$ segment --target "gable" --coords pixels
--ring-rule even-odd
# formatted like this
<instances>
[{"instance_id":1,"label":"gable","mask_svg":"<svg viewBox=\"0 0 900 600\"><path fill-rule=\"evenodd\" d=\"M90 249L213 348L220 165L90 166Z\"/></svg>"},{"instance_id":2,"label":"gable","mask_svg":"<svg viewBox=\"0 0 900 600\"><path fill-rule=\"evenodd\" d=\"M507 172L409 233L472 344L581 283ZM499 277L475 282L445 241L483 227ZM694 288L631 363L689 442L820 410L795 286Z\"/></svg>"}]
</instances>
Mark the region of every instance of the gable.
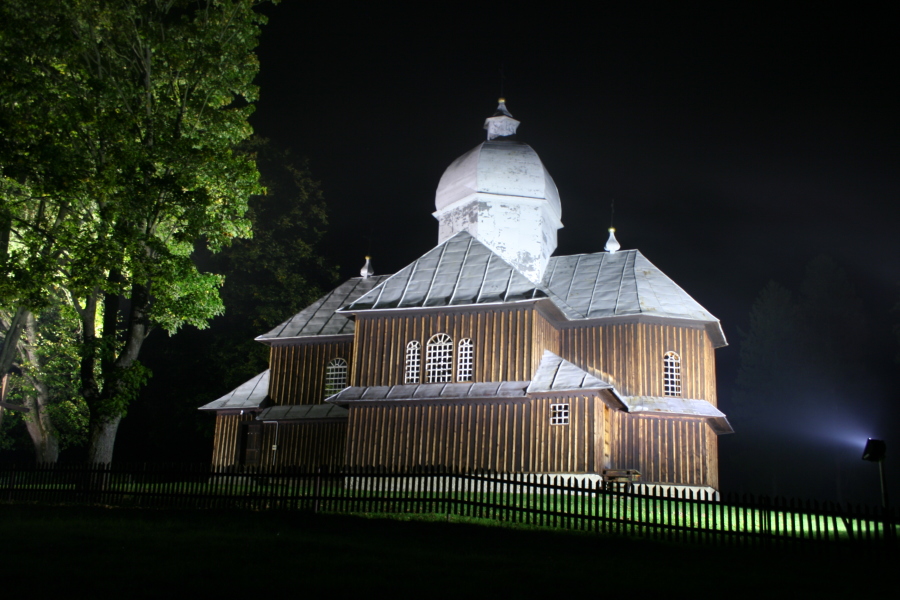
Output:
<instances>
[{"instance_id":1,"label":"gable","mask_svg":"<svg viewBox=\"0 0 900 600\"><path fill-rule=\"evenodd\" d=\"M387 279L390 275L351 278L320 298L312 304L265 334L258 336L256 340L262 342L293 338L332 335L352 335L354 331L354 322L345 316L335 313L340 307L361 297Z\"/></svg>"},{"instance_id":2,"label":"gable","mask_svg":"<svg viewBox=\"0 0 900 600\"><path fill-rule=\"evenodd\" d=\"M655 317L663 319L681 319L704 322L716 348L727 344L718 320L637 250L627 250L614 253L603 252L551 258L542 283L555 305L571 320L595 319L628 316Z\"/></svg>"},{"instance_id":3,"label":"gable","mask_svg":"<svg viewBox=\"0 0 900 600\"><path fill-rule=\"evenodd\" d=\"M363 310L436 307L509 302L546 297L546 293L482 243L464 231L456 234L386 280L381 285L353 301L339 312L353 312Z\"/></svg>"}]
</instances>

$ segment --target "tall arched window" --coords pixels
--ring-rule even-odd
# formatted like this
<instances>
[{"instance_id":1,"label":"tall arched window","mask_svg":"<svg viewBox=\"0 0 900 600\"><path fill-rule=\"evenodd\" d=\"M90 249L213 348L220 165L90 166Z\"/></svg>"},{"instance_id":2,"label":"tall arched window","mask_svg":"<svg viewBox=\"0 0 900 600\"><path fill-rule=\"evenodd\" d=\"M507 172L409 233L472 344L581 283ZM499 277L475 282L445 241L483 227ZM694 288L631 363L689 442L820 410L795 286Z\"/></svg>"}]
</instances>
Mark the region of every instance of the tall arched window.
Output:
<instances>
[{"instance_id":1,"label":"tall arched window","mask_svg":"<svg viewBox=\"0 0 900 600\"><path fill-rule=\"evenodd\" d=\"M426 380L429 383L442 382L450 382L452 379L453 357L453 343L452 339L449 335L441 333L435 335L428 341L426 349Z\"/></svg>"},{"instance_id":2,"label":"tall arched window","mask_svg":"<svg viewBox=\"0 0 900 600\"><path fill-rule=\"evenodd\" d=\"M680 357L677 353L670 351L664 355L664 392L665 396L681 396Z\"/></svg>"},{"instance_id":3,"label":"tall arched window","mask_svg":"<svg viewBox=\"0 0 900 600\"><path fill-rule=\"evenodd\" d=\"M406 349L405 376L404 383L419 383L420 379L421 349L420 341L414 340L408 343Z\"/></svg>"},{"instance_id":4,"label":"tall arched window","mask_svg":"<svg viewBox=\"0 0 900 600\"><path fill-rule=\"evenodd\" d=\"M457 364L457 382L467 382L473 380L473 369L474 347L472 340L468 338L460 340L458 345Z\"/></svg>"},{"instance_id":5,"label":"tall arched window","mask_svg":"<svg viewBox=\"0 0 900 600\"><path fill-rule=\"evenodd\" d=\"M347 386L348 364L344 358L335 358L328 363L325 374L325 396L326 398L343 390Z\"/></svg>"}]
</instances>

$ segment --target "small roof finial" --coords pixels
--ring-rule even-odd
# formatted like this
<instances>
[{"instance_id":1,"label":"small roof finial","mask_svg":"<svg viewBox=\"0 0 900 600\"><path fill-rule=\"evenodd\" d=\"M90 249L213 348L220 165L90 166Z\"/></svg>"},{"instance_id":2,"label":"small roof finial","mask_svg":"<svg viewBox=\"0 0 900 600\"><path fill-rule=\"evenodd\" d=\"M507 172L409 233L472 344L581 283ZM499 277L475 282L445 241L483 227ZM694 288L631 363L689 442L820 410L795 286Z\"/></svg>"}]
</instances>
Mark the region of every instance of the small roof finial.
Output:
<instances>
[{"instance_id":1,"label":"small roof finial","mask_svg":"<svg viewBox=\"0 0 900 600\"><path fill-rule=\"evenodd\" d=\"M499 137L507 137L515 135L520 121L514 119L508 110L505 103L506 99L502 97L498 99L498 106L494 114L485 120L484 127L488 132L486 137L489 141Z\"/></svg>"},{"instance_id":2,"label":"small roof finial","mask_svg":"<svg viewBox=\"0 0 900 600\"><path fill-rule=\"evenodd\" d=\"M366 279L374 275L374 271L371 263L371 259L370 255L365 257L366 260L365 265L361 268L360 273L362 278Z\"/></svg>"},{"instance_id":3,"label":"small roof finial","mask_svg":"<svg viewBox=\"0 0 900 600\"><path fill-rule=\"evenodd\" d=\"M608 229L609 233L609 237L604 248L607 251L612 254L618 251L621 247L615 236L615 228L611 227Z\"/></svg>"}]
</instances>

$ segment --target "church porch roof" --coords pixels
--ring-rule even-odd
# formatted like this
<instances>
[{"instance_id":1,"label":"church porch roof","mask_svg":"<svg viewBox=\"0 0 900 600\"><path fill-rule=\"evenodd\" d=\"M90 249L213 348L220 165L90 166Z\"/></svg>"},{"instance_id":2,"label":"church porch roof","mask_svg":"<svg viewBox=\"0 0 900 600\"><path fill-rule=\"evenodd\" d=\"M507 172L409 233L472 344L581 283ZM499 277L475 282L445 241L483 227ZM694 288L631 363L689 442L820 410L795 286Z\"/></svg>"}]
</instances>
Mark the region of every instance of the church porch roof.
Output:
<instances>
[{"instance_id":1,"label":"church porch roof","mask_svg":"<svg viewBox=\"0 0 900 600\"><path fill-rule=\"evenodd\" d=\"M402 402L420 400L446 400L477 399L481 400L500 399L527 399L526 390L529 382L520 382L445 383L434 383L386 386L357 386L349 387L326 399L325 402L342 406L357 402Z\"/></svg>"},{"instance_id":2,"label":"church porch roof","mask_svg":"<svg viewBox=\"0 0 900 600\"><path fill-rule=\"evenodd\" d=\"M624 398L629 413L639 415L676 416L705 417L713 429L718 435L734 432L725 415L708 401L702 400L668 396L632 396Z\"/></svg>"},{"instance_id":3,"label":"church porch roof","mask_svg":"<svg viewBox=\"0 0 900 600\"><path fill-rule=\"evenodd\" d=\"M270 372L268 369L255 376L228 393L214 401L202 406L197 410L236 410L259 409L268 401L268 389Z\"/></svg>"},{"instance_id":4,"label":"church porch roof","mask_svg":"<svg viewBox=\"0 0 900 600\"><path fill-rule=\"evenodd\" d=\"M603 398L615 408L622 410L626 409L626 405L613 385L583 370L572 363L549 351L545 350L537 370L527 389L527 394L555 394L564 392L585 391L605 391Z\"/></svg>"},{"instance_id":5,"label":"church porch roof","mask_svg":"<svg viewBox=\"0 0 900 600\"><path fill-rule=\"evenodd\" d=\"M255 418L259 421L298 422L308 421L346 420L349 413L345 408L331 404L306 404L302 405L286 405L272 406L265 409Z\"/></svg>"}]
</instances>

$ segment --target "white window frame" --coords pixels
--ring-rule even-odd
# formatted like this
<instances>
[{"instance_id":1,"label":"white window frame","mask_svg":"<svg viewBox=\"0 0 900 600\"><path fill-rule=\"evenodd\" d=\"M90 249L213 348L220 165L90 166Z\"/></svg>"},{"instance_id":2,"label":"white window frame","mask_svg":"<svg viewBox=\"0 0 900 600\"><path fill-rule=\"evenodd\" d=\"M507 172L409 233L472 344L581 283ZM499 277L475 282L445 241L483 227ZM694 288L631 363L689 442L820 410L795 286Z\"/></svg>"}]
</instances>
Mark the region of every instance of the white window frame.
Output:
<instances>
[{"instance_id":1,"label":"white window frame","mask_svg":"<svg viewBox=\"0 0 900 600\"><path fill-rule=\"evenodd\" d=\"M421 343L417 340L411 340L406 347L406 355L404 383L411 384L420 383L421 354Z\"/></svg>"},{"instance_id":2,"label":"white window frame","mask_svg":"<svg viewBox=\"0 0 900 600\"><path fill-rule=\"evenodd\" d=\"M460 340L458 344L457 363L457 382L469 382L473 380L474 372L474 346L473 341L469 338L465 338Z\"/></svg>"},{"instance_id":3,"label":"white window frame","mask_svg":"<svg viewBox=\"0 0 900 600\"><path fill-rule=\"evenodd\" d=\"M448 334L442 333L438 333L431 337L426 346L426 353L425 376L427 383L448 383L452 381L453 373L453 340Z\"/></svg>"},{"instance_id":4,"label":"white window frame","mask_svg":"<svg viewBox=\"0 0 900 600\"><path fill-rule=\"evenodd\" d=\"M327 398L343 390L347 385L348 372L349 372L347 360L340 358L335 358L328 362L325 372L325 380L324 397Z\"/></svg>"},{"instance_id":5,"label":"white window frame","mask_svg":"<svg viewBox=\"0 0 900 600\"><path fill-rule=\"evenodd\" d=\"M550 405L550 425L569 425L569 419L570 415L569 408L570 408L568 403L555 403Z\"/></svg>"},{"instance_id":6,"label":"white window frame","mask_svg":"<svg viewBox=\"0 0 900 600\"><path fill-rule=\"evenodd\" d=\"M665 396L678 397L682 396L681 375L681 360L679 354L673 351L667 351L664 356L663 388Z\"/></svg>"}]
</instances>

